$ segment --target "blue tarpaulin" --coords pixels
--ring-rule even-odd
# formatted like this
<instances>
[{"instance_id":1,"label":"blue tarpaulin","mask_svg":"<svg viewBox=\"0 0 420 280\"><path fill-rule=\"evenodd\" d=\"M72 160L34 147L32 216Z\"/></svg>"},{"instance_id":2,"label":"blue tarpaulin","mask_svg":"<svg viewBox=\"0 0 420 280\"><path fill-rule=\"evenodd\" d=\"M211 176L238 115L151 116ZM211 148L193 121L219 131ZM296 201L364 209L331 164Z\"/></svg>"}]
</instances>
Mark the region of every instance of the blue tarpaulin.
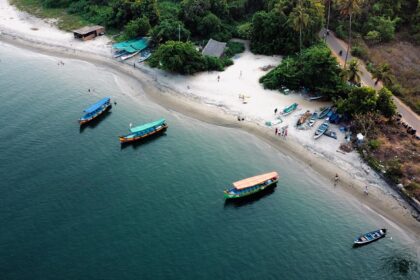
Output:
<instances>
[{"instance_id":1,"label":"blue tarpaulin","mask_svg":"<svg viewBox=\"0 0 420 280\"><path fill-rule=\"evenodd\" d=\"M119 50L123 50L129 53L132 53L140 51L148 47L149 42L148 38L142 37L144 38L117 43L113 45L113 48Z\"/></svg>"}]
</instances>

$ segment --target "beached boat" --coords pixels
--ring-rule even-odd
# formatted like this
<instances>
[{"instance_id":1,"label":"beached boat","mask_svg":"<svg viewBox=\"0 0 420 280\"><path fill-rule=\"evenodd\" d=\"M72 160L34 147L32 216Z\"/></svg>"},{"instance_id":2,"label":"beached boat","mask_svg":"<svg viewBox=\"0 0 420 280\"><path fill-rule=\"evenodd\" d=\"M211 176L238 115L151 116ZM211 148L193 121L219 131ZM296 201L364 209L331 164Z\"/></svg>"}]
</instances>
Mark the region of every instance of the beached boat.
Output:
<instances>
[{"instance_id":1,"label":"beached boat","mask_svg":"<svg viewBox=\"0 0 420 280\"><path fill-rule=\"evenodd\" d=\"M337 136L336 132L330 130L326 130L328 131L325 131L324 135L325 135L332 138L337 139Z\"/></svg>"},{"instance_id":2,"label":"beached boat","mask_svg":"<svg viewBox=\"0 0 420 280\"><path fill-rule=\"evenodd\" d=\"M303 125L309 117L311 117L312 114L311 114L309 110L307 111L299 118L297 122L297 126Z\"/></svg>"},{"instance_id":3,"label":"beached boat","mask_svg":"<svg viewBox=\"0 0 420 280\"><path fill-rule=\"evenodd\" d=\"M365 245L378 240L386 236L387 230L385 229L379 229L362 235L358 237L354 240L353 246L357 247L360 246Z\"/></svg>"},{"instance_id":4,"label":"beached boat","mask_svg":"<svg viewBox=\"0 0 420 280\"><path fill-rule=\"evenodd\" d=\"M143 51L142 50L141 55L138 61L140 63L145 61L149 58L150 58L152 54L150 53L152 52L145 50L147 51Z\"/></svg>"},{"instance_id":5,"label":"beached boat","mask_svg":"<svg viewBox=\"0 0 420 280\"><path fill-rule=\"evenodd\" d=\"M314 138L317 139L323 135L327 130L329 126L329 125L328 121L325 121L325 122L321 124L318 128L315 133Z\"/></svg>"},{"instance_id":6,"label":"beached boat","mask_svg":"<svg viewBox=\"0 0 420 280\"><path fill-rule=\"evenodd\" d=\"M235 199L245 197L262 191L274 185L278 182L279 176L277 172L268 173L252 177L239 181L233 183L233 187L224 191L224 195L226 199Z\"/></svg>"},{"instance_id":7,"label":"beached boat","mask_svg":"<svg viewBox=\"0 0 420 280\"><path fill-rule=\"evenodd\" d=\"M331 110L331 107L328 107L326 108L322 111L321 112L318 117L320 119L322 119L326 117Z\"/></svg>"},{"instance_id":8,"label":"beached boat","mask_svg":"<svg viewBox=\"0 0 420 280\"><path fill-rule=\"evenodd\" d=\"M121 58L121 60L126 60L132 57L133 57L139 53L141 51L136 51L138 52L131 53L125 54L127 55L123 55L119 58Z\"/></svg>"},{"instance_id":9,"label":"beached boat","mask_svg":"<svg viewBox=\"0 0 420 280\"><path fill-rule=\"evenodd\" d=\"M120 136L119 139L121 143L127 143L136 141L144 139L151 136L165 131L168 127L166 123L165 119L160 119L160 120L135 127L130 129L130 134L124 136Z\"/></svg>"},{"instance_id":10,"label":"beached boat","mask_svg":"<svg viewBox=\"0 0 420 280\"><path fill-rule=\"evenodd\" d=\"M86 114L80 118L79 121L80 125L81 125L85 124L98 117L112 106L111 104L110 97L107 97L102 99L96 103L92 105L83 111Z\"/></svg>"},{"instance_id":11,"label":"beached boat","mask_svg":"<svg viewBox=\"0 0 420 280\"><path fill-rule=\"evenodd\" d=\"M309 126L312 127L314 125L318 118L318 113L316 112L314 112L311 117L308 123Z\"/></svg>"},{"instance_id":12,"label":"beached boat","mask_svg":"<svg viewBox=\"0 0 420 280\"><path fill-rule=\"evenodd\" d=\"M115 52L114 52L113 56L114 58L118 58L124 55L130 54L124 50L119 50Z\"/></svg>"},{"instance_id":13,"label":"beached boat","mask_svg":"<svg viewBox=\"0 0 420 280\"><path fill-rule=\"evenodd\" d=\"M281 113L284 117L285 116L290 114L297 109L298 105L297 103L293 103L293 104L289 106L284 108Z\"/></svg>"}]
</instances>

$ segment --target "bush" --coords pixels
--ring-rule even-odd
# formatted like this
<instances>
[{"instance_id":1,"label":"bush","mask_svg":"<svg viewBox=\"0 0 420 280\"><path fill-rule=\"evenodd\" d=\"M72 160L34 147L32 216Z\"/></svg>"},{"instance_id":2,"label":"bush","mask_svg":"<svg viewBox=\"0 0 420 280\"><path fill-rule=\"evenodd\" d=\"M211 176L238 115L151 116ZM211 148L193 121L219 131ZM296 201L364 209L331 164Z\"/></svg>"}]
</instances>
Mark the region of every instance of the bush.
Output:
<instances>
[{"instance_id":1,"label":"bush","mask_svg":"<svg viewBox=\"0 0 420 280\"><path fill-rule=\"evenodd\" d=\"M242 24L237 27L237 34L239 38L246 39L246 40L250 39L251 35L251 31L252 27L250 22L245 22L247 23Z\"/></svg>"},{"instance_id":2,"label":"bush","mask_svg":"<svg viewBox=\"0 0 420 280\"><path fill-rule=\"evenodd\" d=\"M204 56L206 65L206 69L209 71L223 71L224 67L220 59L219 59L215 57L208 56Z\"/></svg>"},{"instance_id":3,"label":"bush","mask_svg":"<svg viewBox=\"0 0 420 280\"><path fill-rule=\"evenodd\" d=\"M368 55L366 49L359 45L354 45L351 50L351 54L356 57L360 58L364 60L366 60L368 59Z\"/></svg>"},{"instance_id":4,"label":"bush","mask_svg":"<svg viewBox=\"0 0 420 280\"><path fill-rule=\"evenodd\" d=\"M174 40L174 41L179 39L183 41L187 41L190 35L190 31L185 28L182 22L176 20L170 19L166 19L161 21L158 25L154 27L151 33L152 40L157 43L163 43L170 40Z\"/></svg>"},{"instance_id":5,"label":"bush","mask_svg":"<svg viewBox=\"0 0 420 280\"><path fill-rule=\"evenodd\" d=\"M145 36L149 31L151 27L149 21L149 19L144 16L143 17L132 20L126 24L125 28L124 29L124 34L127 39L128 39Z\"/></svg>"},{"instance_id":6,"label":"bush","mask_svg":"<svg viewBox=\"0 0 420 280\"><path fill-rule=\"evenodd\" d=\"M230 58L231 57L235 56L237 54L244 52L245 48L244 44L240 42L229 41L227 44L227 47L224 54L225 56Z\"/></svg>"},{"instance_id":7,"label":"bush","mask_svg":"<svg viewBox=\"0 0 420 280\"><path fill-rule=\"evenodd\" d=\"M198 22L197 29L200 35L203 36L208 36L213 37L211 36L220 32L222 28L222 24L220 19L215 15L211 13L209 13Z\"/></svg>"},{"instance_id":8,"label":"bush","mask_svg":"<svg viewBox=\"0 0 420 280\"><path fill-rule=\"evenodd\" d=\"M396 106L392 98L392 93L385 87L384 87L379 91L378 95L377 106L377 110L383 115L388 118L392 117L396 114L397 110Z\"/></svg>"},{"instance_id":9,"label":"bush","mask_svg":"<svg viewBox=\"0 0 420 280\"><path fill-rule=\"evenodd\" d=\"M364 38L371 43L373 43L374 44L379 42L380 40L380 34L379 32L374 30L375 31L370 31L366 34Z\"/></svg>"},{"instance_id":10,"label":"bush","mask_svg":"<svg viewBox=\"0 0 420 280\"><path fill-rule=\"evenodd\" d=\"M391 160L386 163L386 175L395 183L399 183L399 181L403 175L402 168L402 166L398 159L394 159L396 160Z\"/></svg>"},{"instance_id":11,"label":"bush","mask_svg":"<svg viewBox=\"0 0 420 280\"><path fill-rule=\"evenodd\" d=\"M381 143L379 140L375 139L374 140L370 140L368 144L371 149L374 150L378 149L380 147Z\"/></svg>"}]
</instances>

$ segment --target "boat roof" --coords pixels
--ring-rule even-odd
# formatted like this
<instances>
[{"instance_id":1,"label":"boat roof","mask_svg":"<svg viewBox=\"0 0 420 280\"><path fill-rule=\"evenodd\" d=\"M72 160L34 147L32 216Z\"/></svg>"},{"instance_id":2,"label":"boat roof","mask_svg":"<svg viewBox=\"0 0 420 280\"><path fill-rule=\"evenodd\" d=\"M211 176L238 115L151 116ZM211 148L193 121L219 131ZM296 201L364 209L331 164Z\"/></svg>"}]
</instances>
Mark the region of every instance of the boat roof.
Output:
<instances>
[{"instance_id":1,"label":"boat roof","mask_svg":"<svg viewBox=\"0 0 420 280\"><path fill-rule=\"evenodd\" d=\"M123 50L129 53L134 53L138 51L140 51L148 47L149 43L149 39L145 37L143 37L143 38L131 40L114 44L112 47L115 49L119 50Z\"/></svg>"},{"instance_id":2,"label":"boat roof","mask_svg":"<svg viewBox=\"0 0 420 280\"><path fill-rule=\"evenodd\" d=\"M101 99L101 100L87 108L87 109L84 110L85 113L91 113L95 111L103 105L109 102L110 101L110 97L108 97Z\"/></svg>"},{"instance_id":3,"label":"boat roof","mask_svg":"<svg viewBox=\"0 0 420 280\"><path fill-rule=\"evenodd\" d=\"M140 132L147 129L157 126L162 125L165 121L165 119L161 119L150 123L144 124L140 126L135 127L130 129L131 132L134 133Z\"/></svg>"},{"instance_id":4,"label":"boat roof","mask_svg":"<svg viewBox=\"0 0 420 280\"><path fill-rule=\"evenodd\" d=\"M254 186L258 184L262 183L274 177L278 177L278 173L276 172L272 172L264 174L263 174L252 177L235 182L233 184L234 187L239 190Z\"/></svg>"}]
</instances>

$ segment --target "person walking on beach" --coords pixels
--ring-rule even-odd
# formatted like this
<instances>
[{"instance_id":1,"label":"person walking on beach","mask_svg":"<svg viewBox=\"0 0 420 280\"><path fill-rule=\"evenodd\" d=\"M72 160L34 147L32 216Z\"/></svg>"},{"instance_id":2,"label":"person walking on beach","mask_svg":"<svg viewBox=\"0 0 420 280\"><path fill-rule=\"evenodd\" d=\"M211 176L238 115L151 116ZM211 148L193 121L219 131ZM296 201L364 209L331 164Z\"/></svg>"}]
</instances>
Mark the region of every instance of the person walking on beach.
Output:
<instances>
[{"instance_id":1,"label":"person walking on beach","mask_svg":"<svg viewBox=\"0 0 420 280\"><path fill-rule=\"evenodd\" d=\"M217 76L217 80L219 83L220 79L220 75Z\"/></svg>"},{"instance_id":2,"label":"person walking on beach","mask_svg":"<svg viewBox=\"0 0 420 280\"><path fill-rule=\"evenodd\" d=\"M368 194L368 187L366 184L364 192L367 196Z\"/></svg>"},{"instance_id":3,"label":"person walking on beach","mask_svg":"<svg viewBox=\"0 0 420 280\"><path fill-rule=\"evenodd\" d=\"M279 134L278 133L278 128L276 128L275 131L275 135Z\"/></svg>"},{"instance_id":4,"label":"person walking on beach","mask_svg":"<svg viewBox=\"0 0 420 280\"><path fill-rule=\"evenodd\" d=\"M242 70L240 70L240 74L239 77L241 80L242 74Z\"/></svg>"},{"instance_id":5,"label":"person walking on beach","mask_svg":"<svg viewBox=\"0 0 420 280\"><path fill-rule=\"evenodd\" d=\"M334 180L334 186L336 186L339 180L339 178L338 174L336 174Z\"/></svg>"},{"instance_id":6,"label":"person walking on beach","mask_svg":"<svg viewBox=\"0 0 420 280\"><path fill-rule=\"evenodd\" d=\"M276 115L278 110L276 107L274 110L274 114Z\"/></svg>"}]
</instances>

